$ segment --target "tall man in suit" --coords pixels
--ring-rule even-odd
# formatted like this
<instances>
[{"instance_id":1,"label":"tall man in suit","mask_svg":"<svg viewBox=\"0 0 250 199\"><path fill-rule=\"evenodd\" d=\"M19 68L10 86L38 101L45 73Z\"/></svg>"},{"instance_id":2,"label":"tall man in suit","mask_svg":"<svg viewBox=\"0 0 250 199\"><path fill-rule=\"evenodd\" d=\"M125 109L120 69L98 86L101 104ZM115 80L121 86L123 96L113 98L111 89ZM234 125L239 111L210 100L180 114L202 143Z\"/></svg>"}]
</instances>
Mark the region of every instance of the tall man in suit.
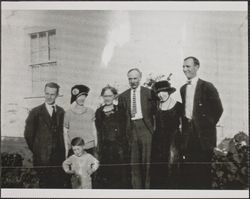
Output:
<instances>
[{"instance_id":1,"label":"tall man in suit","mask_svg":"<svg viewBox=\"0 0 250 199\"><path fill-rule=\"evenodd\" d=\"M194 57L188 57L184 59L183 71L188 80L186 84L181 87L180 91L183 104L184 104L182 128L183 132L183 141L184 165L183 172L184 188L203 189L207 189L211 188L211 170L210 168L213 149L216 145L216 125L220 118L223 112L222 104L217 91L213 84L198 78L197 73L201 64L198 59Z\"/></svg>"},{"instance_id":2,"label":"tall man in suit","mask_svg":"<svg viewBox=\"0 0 250 199\"><path fill-rule=\"evenodd\" d=\"M118 108L121 114L121 122L124 126L120 129L125 129L126 134L128 139L129 151L129 157L131 164L131 182L132 188L137 189L145 189L150 188L150 179L149 173L151 153L151 148L152 136L154 128L153 126L154 122L154 104L153 95L150 89L140 86L140 83L142 75L141 71L137 68L132 68L127 74L130 88L121 94L118 99Z\"/></svg>"},{"instance_id":3,"label":"tall man in suit","mask_svg":"<svg viewBox=\"0 0 250 199\"><path fill-rule=\"evenodd\" d=\"M31 110L27 119L24 134L25 138L29 148L33 154L33 164L36 169L39 179L39 188L63 188L65 180L65 175L62 169L62 163L65 158L65 152L63 134L63 128L64 110L60 106L56 105L56 99L59 93L59 86L55 83L51 82L46 84L44 89L45 93L45 103L36 107Z\"/></svg>"}]
</instances>

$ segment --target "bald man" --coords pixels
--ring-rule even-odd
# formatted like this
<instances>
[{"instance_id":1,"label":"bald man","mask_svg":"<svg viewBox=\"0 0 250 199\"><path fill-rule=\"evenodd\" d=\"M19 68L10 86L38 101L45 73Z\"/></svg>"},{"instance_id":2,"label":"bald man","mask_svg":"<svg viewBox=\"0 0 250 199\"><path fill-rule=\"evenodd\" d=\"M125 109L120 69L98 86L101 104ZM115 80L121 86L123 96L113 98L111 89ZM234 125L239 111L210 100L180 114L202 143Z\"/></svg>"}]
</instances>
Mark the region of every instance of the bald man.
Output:
<instances>
[{"instance_id":1,"label":"bald man","mask_svg":"<svg viewBox=\"0 0 250 199\"><path fill-rule=\"evenodd\" d=\"M118 108L121 114L121 119L122 129L124 129L128 139L129 151L129 158L131 165L131 182L132 188L137 189L146 189L150 188L150 178L149 174L151 154L151 146L153 130L155 104L153 98L154 97L152 92L150 89L140 86L140 83L142 75L141 71L137 68L133 68L128 71L127 75L130 87L130 88L121 94L118 99Z\"/></svg>"}]
</instances>

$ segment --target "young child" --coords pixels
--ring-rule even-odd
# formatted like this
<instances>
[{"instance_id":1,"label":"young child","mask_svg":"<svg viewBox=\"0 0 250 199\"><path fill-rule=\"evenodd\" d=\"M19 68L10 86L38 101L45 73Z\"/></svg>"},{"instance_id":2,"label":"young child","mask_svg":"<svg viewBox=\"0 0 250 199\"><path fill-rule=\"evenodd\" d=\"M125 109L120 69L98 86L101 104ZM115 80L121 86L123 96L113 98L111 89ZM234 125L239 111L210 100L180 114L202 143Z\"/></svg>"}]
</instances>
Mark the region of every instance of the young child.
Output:
<instances>
[{"instance_id":1,"label":"young child","mask_svg":"<svg viewBox=\"0 0 250 199\"><path fill-rule=\"evenodd\" d=\"M74 154L72 155L63 162L63 168L65 172L69 174L73 174L71 179L72 187L72 188L83 189L92 189L91 174L94 172L98 169L99 165L99 161L90 154L86 152L84 146L85 144L83 139L79 137L75 137L77 138L72 139L71 144Z\"/></svg>"}]
</instances>

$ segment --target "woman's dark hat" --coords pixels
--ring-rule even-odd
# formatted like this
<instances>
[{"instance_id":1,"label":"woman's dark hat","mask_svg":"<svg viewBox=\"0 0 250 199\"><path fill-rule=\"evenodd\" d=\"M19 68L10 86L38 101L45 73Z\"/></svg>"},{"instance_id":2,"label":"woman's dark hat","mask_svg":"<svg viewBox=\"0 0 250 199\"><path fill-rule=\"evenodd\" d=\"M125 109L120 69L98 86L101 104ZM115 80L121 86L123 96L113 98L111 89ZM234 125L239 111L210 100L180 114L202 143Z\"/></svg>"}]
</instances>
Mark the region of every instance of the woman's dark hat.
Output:
<instances>
[{"instance_id":1,"label":"woman's dark hat","mask_svg":"<svg viewBox=\"0 0 250 199\"><path fill-rule=\"evenodd\" d=\"M76 85L72 87L71 92L71 105L79 96L84 95L86 95L87 96L89 92L90 89L88 89L90 88L84 85Z\"/></svg>"},{"instance_id":2,"label":"woman's dark hat","mask_svg":"<svg viewBox=\"0 0 250 199\"><path fill-rule=\"evenodd\" d=\"M171 87L171 85L168 81L164 80L160 81L159 81L154 84L153 89L155 92L156 93L158 93L162 91L166 91L170 94L171 94L177 90L173 87Z\"/></svg>"}]
</instances>

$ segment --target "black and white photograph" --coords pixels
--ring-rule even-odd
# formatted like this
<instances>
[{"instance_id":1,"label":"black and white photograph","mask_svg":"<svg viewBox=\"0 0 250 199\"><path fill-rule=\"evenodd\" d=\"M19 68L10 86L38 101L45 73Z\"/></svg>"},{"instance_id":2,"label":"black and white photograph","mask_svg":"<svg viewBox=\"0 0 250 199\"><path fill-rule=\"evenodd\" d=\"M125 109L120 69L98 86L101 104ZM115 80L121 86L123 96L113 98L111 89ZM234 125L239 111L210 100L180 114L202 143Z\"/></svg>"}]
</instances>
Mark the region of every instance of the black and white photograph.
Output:
<instances>
[{"instance_id":1,"label":"black and white photograph","mask_svg":"<svg viewBox=\"0 0 250 199\"><path fill-rule=\"evenodd\" d=\"M235 2L71 2L21 2L2 2L1 19L1 188L3 197L24 195L35 190L43 197L50 197L57 193L64 197L78 197L78 193L83 193L79 197L89 197L92 193L96 197L109 197L111 192L120 197L129 197L136 192L141 197L168 197L170 192L186 197L185 193L199 193L202 197L206 193L223 194L223 190L230 197L249 197L249 178L248 67L248 18L247 1Z\"/></svg>"}]
</instances>

